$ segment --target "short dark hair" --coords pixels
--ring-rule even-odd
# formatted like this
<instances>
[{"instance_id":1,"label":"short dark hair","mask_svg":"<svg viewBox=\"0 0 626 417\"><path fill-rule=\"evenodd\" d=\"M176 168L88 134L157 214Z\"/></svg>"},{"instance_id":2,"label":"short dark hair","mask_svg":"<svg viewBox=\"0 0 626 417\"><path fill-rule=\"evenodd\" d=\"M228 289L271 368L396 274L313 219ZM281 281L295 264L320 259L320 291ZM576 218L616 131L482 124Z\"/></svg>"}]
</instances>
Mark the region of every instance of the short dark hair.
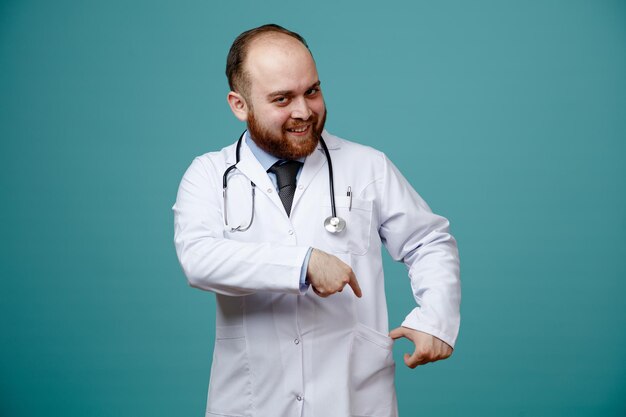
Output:
<instances>
[{"instance_id":1,"label":"short dark hair","mask_svg":"<svg viewBox=\"0 0 626 417\"><path fill-rule=\"evenodd\" d=\"M250 82L249 76L244 71L243 66L249 45L252 41L263 34L272 33L281 33L292 37L298 40L308 49L308 45L303 37L297 33L291 31L276 24L267 24L246 31L240 34L234 41L228 53L226 67L226 74L230 89L239 93L246 97L249 92Z\"/></svg>"}]
</instances>

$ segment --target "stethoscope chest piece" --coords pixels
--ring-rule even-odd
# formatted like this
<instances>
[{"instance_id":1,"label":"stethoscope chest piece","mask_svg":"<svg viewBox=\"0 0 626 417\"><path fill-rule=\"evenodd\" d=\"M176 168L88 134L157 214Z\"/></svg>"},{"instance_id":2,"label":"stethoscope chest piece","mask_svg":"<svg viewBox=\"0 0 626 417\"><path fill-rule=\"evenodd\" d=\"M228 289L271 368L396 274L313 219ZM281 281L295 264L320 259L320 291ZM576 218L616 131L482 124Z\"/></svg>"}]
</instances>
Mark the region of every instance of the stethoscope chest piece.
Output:
<instances>
[{"instance_id":1,"label":"stethoscope chest piece","mask_svg":"<svg viewBox=\"0 0 626 417\"><path fill-rule=\"evenodd\" d=\"M342 232L345 228L346 227L346 223L344 219L339 217L336 217L330 216L326 218L324 222L324 226L327 231L331 233L338 233Z\"/></svg>"}]
</instances>

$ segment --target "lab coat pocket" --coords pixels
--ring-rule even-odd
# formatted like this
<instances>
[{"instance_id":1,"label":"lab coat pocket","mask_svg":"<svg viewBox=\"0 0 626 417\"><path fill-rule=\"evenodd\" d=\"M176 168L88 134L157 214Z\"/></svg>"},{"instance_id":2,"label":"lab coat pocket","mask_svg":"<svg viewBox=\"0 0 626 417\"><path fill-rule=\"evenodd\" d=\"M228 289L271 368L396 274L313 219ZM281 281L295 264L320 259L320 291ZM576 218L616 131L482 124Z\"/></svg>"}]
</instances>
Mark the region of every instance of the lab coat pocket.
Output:
<instances>
[{"instance_id":1,"label":"lab coat pocket","mask_svg":"<svg viewBox=\"0 0 626 417\"><path fill-rule=\"evenodd\" d=\"M351 417L396 417L397 409L394 378L395 370L395 365L392 352L393 340L387 336L361 324L357 324L353 341L351 360Z\"/></svg>"},{"instance_id":2,"label":"lab coat pocket","mask_svg":"<svg viewBox=\"0 0 626 417\"><path fill-rule=\"evenodd\" d=\"M207 407L207 416L215 415L237 417L246 416L251 408L252 398L249 360L247 352L247 345L243 326L216 327L216 338L211 371Z\"/></svg>"},{"instance_id":3,"label":"lab coat pocket","mask_svg":"<svg viewBox=\"0 0 626 417\"><path fill-rule=\"evenodd\" d=\"M325 230L323 235L326 243L331 249L332 253L350 253L356 255L364 255L369 250L371 233L372 213L373 202L372 201L346 197L347 196L340 196L335 199L337 216L346 220L346 226L344 230L338 233L330 233ZM330 205L323 209L329 216L331 212Z\"/></svg>"}]
</instances>

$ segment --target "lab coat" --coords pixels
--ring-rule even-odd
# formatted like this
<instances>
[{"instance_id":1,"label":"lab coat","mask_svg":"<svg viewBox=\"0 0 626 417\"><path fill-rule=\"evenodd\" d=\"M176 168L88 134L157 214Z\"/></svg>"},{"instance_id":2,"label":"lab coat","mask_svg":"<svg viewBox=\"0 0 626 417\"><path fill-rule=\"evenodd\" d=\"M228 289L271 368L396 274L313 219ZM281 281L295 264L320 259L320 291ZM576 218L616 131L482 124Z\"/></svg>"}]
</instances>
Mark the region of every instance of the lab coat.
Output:
<instances>
[{"instance_id":1,"label":"lab coat","mask_svg":"<svg viewBox=\"0 0 626 417\"><path fill-rule=\"evenodd\" d=\"M190 286L216 293L216 333L207 404L207 416L314 417L352 416L391 417L397 415L392 342L389 332L381 253L383 244L394 259L406 263L412 292L416 305L401 325L431 334L454 346L459 328L460 283L457 247L446 219L434 214L392 163L379 151L323 132L332 159L337 212L348 224L343 233L331 234L323 228L324 221L331 213L327 162L321 146L307 157L302 167L289 218L270 179L244 142L241 148L241 160L228 180L228 222L234 226L248 224L252 208L251 180L255 183L254 218L250 229L244 232L230 232L223 227L222 177L226 168L235 163L235 145L195 158L181 181L175 205L175 245L179 259ZM352 267L362 290L363 298L357 298L349 287L326 298L319 297L310 289L302 293L300 286L301 269L309 247L317 248L336 256ZM349 186L353 192L352 201L345 195Z\"/></svg>"}]
</instances>

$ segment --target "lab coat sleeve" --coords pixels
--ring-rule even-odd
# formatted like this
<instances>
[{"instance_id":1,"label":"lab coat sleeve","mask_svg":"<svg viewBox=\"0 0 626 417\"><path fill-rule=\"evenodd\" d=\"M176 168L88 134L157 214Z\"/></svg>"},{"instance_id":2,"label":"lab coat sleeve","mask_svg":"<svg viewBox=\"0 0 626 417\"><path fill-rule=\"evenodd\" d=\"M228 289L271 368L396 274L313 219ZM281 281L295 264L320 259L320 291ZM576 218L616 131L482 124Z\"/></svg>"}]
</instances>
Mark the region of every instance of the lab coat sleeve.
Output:
<instances>
[{"instance_id":1,"label":"lab coat sleeve","mask_svg":"<svg viewBox=\"0 0 626 417\"><path fill-rule=\"evenodd\" d=\"M381 220L379 234L389 253L395 260L404 262L407 267L414 299L419 306L413 309L403 321L402 326L428 333L444 341L454 348L458 334L460 322L460 303L461 297L459 259L456 241L450 233L448 220L432 213L426 202L422 199L392 163L384 156L384 176L382 180L382 197L380 207Z\"/></svg>"},{"instance_id":2,"label":"lab coat sleeve","mask_svg":"<svg viewBox=\"0 0 626 417\"><path fill-rule=\"evenodd\" d=\"M179 261L190 285L197 288L231 296L240 296L262 291L301 294L300 281L301 269L309 248L297 246L289 246L266 242L241 242L224 238L221 204L221 176L210 159L206 156L195 159L184 175L179 187L176 202L173 207L175 232L174 241Z\"/></svg>"}]
</instances>

